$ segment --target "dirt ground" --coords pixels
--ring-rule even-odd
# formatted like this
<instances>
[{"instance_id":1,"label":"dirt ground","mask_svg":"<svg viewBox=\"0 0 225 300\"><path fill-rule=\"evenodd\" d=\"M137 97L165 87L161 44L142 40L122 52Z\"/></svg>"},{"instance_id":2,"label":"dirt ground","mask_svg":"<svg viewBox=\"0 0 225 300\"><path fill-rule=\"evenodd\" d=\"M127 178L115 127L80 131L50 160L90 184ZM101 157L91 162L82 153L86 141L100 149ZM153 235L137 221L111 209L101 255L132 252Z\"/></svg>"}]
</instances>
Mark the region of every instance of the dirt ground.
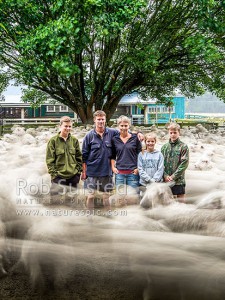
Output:
<instances>
[{"instance_id":1,"label":"dirt ground","mask_svg":"<svg viewBox=\"0 0 225 300\"><path fill-rule=\"evenodd\" d=\"M87 300L91 299L96 300L110 299L133 300L142 299L143 286L134 279L131 273L127 270L126 266L115 266L113 261L104 261L104 258L93 258L93 263L88 266L79 262L76 266L76 268L66 281L61 285L54 287L46 280L45 288L41 286L38 290L33 289L30 283L29 277L23 266L17 266L13 271L9 271L8 275L0 279L0 300L20 300L39 299L51 300L55 299L60 300L67 300L71 299L78 300Z\"/></svg>"}]
</instances>

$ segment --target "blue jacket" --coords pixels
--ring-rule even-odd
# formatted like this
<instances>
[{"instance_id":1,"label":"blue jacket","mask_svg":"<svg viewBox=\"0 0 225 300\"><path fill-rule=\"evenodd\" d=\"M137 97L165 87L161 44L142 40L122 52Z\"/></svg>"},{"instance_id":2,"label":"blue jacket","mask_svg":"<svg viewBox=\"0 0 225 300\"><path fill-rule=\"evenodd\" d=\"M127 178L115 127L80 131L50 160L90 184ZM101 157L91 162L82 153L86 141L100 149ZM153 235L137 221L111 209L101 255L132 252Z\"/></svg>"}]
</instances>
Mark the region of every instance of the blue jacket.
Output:
<instances>
[{"instance_id":1,"label":"blue jacket","mask_svg":"<svg viewBox=\"0 0 225 300\"><path fill-rule=\"evenodd\" d=\"M87 168L86 172L87 176L94 177L112 176L112 172L111 165L110 161L112 156L112 140L113 136L118 135L118 130L111 128L106 128L102 138L94 129L89 132L84 138L82 148L82 152L83 162L86 163Z\"/></svg>"}]
</instances>

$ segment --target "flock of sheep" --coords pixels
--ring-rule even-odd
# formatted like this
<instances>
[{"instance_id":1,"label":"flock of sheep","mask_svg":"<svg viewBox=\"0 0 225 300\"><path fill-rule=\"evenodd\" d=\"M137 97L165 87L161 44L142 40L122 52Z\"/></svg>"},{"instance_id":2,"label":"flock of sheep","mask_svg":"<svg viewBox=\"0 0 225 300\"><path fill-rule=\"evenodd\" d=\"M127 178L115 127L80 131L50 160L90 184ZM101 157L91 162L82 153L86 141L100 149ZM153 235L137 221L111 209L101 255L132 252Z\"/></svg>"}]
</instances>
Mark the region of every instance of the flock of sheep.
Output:
<instances>
[{"instance_id":1,"label":"flock of sheep","mask_svg":"<svg viewBox=\"0 0 225 300\"><path fill-rule=\"evenodd\" d=\"M110 213L99 207L95 212L87 211L85 205L86 196L81 183L78 190L66 191L53 200L49 195L50 180L45 163L45 152L47 140L57 132L57 128L48 129L44 127L25 129L19 126L13 126L11 134L5 134L0 141L0 277L13 275L18 266L22 266L29 276L32 288L37 291L43 292L51 287L55 289L64 288L80 264L92 272L98 265L98 272L107 273L110 268L132 274L132 284L137 284L142 299L224 299L225 295L225 138L225 132L222 128L211 132L200 125L192 128L182 128L180 137L190 147L190 164L186 173L186 203L178 203L173 199L169 186L164 183L151 183L139 204L139 197L128 187L122 193L110 197L112 206ZM157 145L158 149L168 140L167 129L149 128L138 128L144 131L155 131L158 137ZM72 132L79 140L82 146L82 139L90 128L75 127Z\"/></svg>"}]
</instances>

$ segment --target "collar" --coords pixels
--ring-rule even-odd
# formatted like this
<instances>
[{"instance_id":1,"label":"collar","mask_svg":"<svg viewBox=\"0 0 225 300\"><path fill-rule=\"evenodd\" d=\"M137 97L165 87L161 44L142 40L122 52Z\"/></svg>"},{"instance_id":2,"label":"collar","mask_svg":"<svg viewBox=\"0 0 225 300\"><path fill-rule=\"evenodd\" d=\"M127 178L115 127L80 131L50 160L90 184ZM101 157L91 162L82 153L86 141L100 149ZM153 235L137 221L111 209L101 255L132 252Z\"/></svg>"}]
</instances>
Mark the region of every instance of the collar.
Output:
<instances>
[{"instance_id":1,"label":"collar","mask_svg":"<svg viewBox=\"0 0 225 300\"><path fill-rule=\"evenodd\" d=\"M107 134L109 130L106 126L105 129L103 133L104 136L106 132ZM94 133L97 135L99 135L96 130L96 128L94 128Z\"/></svg>"},{"instance_id":2,"label":"collar","mask_svg":"<svg viewBox=\"0 0 225 300\"><path fill-rule=\"evenodd\" d=\"M175 144L179 143L179 138L173 142L172 142L170 138L169 143L172 145L177 145Z\"/></svg>"},{"instance_id":3,"label":"collar","mask_svg":"<svg viewBox=\"0 0 225 300\"><path fill-rule=\"evenodd\" d=\"M62 139L64 139L64 138L60 136L60 133L62 132L58 132L58 137ZM67 139L70 138L71 134L72 133L69 133Z\"/></svg>"}]
</instances>

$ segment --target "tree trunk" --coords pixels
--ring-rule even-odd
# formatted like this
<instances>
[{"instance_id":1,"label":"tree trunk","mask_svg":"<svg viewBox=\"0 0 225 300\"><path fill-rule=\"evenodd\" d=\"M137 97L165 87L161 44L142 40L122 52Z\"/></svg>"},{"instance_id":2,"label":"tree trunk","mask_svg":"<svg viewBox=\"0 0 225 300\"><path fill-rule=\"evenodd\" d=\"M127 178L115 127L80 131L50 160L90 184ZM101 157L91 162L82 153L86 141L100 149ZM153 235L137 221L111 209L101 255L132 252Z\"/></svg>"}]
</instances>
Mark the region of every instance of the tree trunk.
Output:
<instances>
[{"instance_id":1,"label":"tree trunk","mask_svg":"<svg viewBox=\"0 0 225 300\"><path fill-rule=\"evenodd\" d=\"M112 97L112 98L107 100L103 107L103 110L106 114L106 119L107 123L109 122L115 111L119 103L120 99L119 97Z\"/></svg>"},{"instance_id":2,"label":"tree trunk","mask_svg":"<svg viewBox=\"0 0 225 300\"><path fill-rule=\"evenodd\" d=\"M72 109L77 113L79 118L80 118L82 123L86 125L87 124L93 124L93 113L91 108L87 109L87 110L82 107L81 107L77 110L73 107Z\"/></svg>"},{"instance_id":3,"label":"tree trunk","mask_svg":"<svg viewBox=\"0 0 225 300\"><path fill-rule=\"evenodd\" d=\"M93 108L95 104L96 106L96 101L92 103L94 104L90 104L85 107L80 104L82 103L79 103L80 105L68 105L68 103L69 102L65 102L65 105L67 105L76 113L77 113L78 116L83 124L93 124ZM117 107L120 100L121 99L117 97L113 97L109 99L107 99L107 100L101 109L102 110L106 113L106 122L109 122L115 111ZM98 110L97 107L96 110Z\"/></svg>"}]
</instances>

